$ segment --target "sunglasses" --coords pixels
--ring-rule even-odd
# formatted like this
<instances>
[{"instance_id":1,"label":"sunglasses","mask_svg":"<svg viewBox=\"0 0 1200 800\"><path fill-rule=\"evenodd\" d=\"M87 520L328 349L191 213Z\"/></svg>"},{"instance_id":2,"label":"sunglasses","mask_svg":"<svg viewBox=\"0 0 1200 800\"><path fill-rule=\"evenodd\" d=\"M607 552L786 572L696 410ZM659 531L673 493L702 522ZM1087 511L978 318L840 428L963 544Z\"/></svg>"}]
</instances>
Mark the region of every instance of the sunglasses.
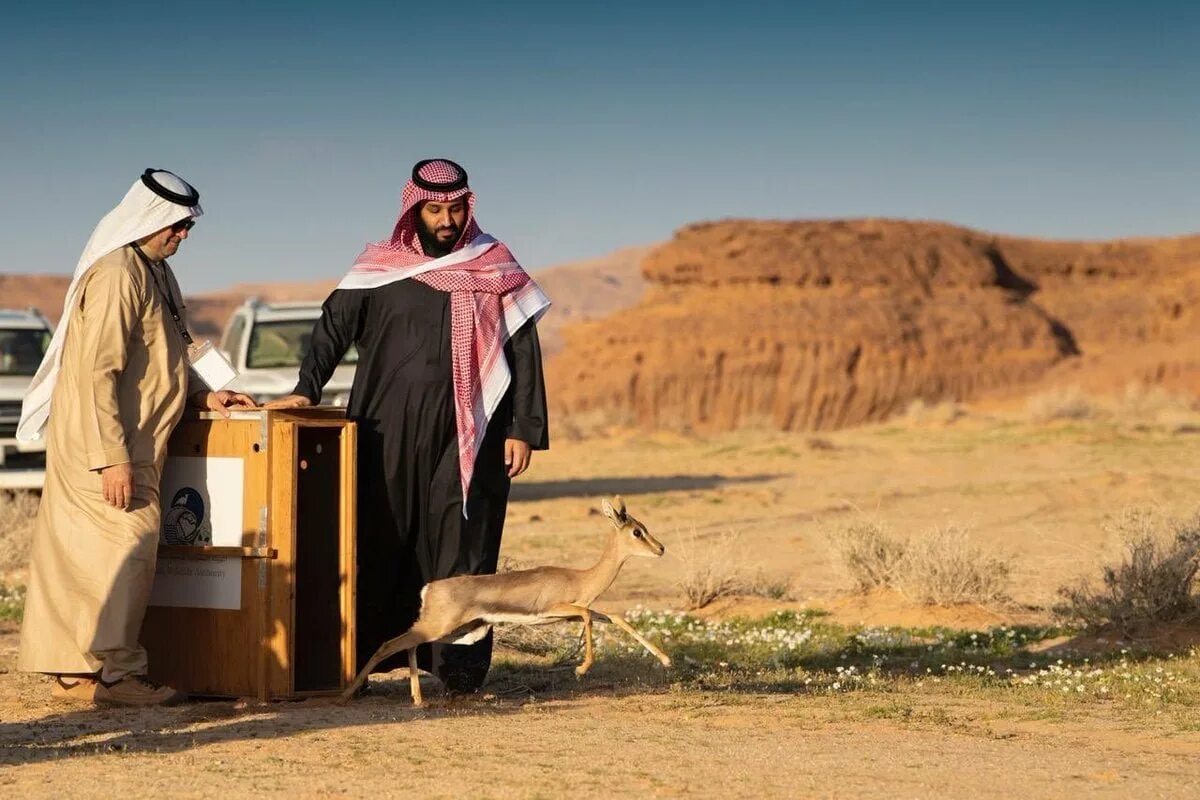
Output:
<instances>
[{"instance_id":1,"label":"sunglasses","mask_svg":"<svg viewBox=\"0 0 1200 800\"><path fill-rule=\"evenodd\" d=\"M178 233L191 230L195 224L195 219L190 218L171 224L171 230L176 233Z\"/></svg>"}]
</instances>

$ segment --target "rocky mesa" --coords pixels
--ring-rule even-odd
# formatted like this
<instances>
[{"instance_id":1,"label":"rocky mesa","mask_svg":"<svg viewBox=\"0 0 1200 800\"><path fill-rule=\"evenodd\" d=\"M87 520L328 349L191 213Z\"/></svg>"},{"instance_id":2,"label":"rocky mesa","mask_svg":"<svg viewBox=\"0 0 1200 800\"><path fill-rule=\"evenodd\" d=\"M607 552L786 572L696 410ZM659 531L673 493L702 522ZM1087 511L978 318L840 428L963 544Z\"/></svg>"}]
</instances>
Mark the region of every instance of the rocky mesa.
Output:
<instances>
[{"instance_id":1,"label":"rocky mesa","mask_svg":"<svg viewBox=\"0 0 1200 800\"><path fill-rule=\"evenodd\" d=\"M687 226L644 258L642 269L648 286L639 305L565 329L566 347L551 368L551 399L557 412L584 429L599 425L708 430L763 426L794 430L835 428L886 418L916 399L966 401L1067 375L1098 380L1146 379L1189 387L1200 373L1178 344L1200 338L1195 302L1200 294L1200 237L1096 243L1049 242L992 235L946 224L869 219L848 221L728 221Z\"/></svg>"}]
</instances>

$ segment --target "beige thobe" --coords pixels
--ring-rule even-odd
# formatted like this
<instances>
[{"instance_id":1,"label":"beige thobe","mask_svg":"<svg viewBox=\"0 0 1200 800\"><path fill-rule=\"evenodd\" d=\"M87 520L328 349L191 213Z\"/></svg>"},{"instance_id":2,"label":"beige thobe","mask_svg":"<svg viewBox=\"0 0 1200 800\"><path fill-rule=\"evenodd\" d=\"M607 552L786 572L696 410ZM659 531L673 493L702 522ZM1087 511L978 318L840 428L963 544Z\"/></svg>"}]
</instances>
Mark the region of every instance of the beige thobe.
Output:
<instances>
[{"instance_id":1,"label":"beige thobe","mask_svg":"<svg viewBox=\"0 0 1200 800\"><path fill-rule=\"evenodd\" d=\"M187 388L186 345L166 306L159 285L167 289L182 309L178 287L168 268L146 265L128 245L100 258L84 278L71 316L48 420L46 480L36 523L18 666L23 671L67 674L100 672L106 682L147 671L147 657L138 639L154 576L160 525L159 482L169 436L183 413ZM128 461L134 468L134 491L129 511L114 508L103 499L100 468Z\"/></svg>"}]
</instances>

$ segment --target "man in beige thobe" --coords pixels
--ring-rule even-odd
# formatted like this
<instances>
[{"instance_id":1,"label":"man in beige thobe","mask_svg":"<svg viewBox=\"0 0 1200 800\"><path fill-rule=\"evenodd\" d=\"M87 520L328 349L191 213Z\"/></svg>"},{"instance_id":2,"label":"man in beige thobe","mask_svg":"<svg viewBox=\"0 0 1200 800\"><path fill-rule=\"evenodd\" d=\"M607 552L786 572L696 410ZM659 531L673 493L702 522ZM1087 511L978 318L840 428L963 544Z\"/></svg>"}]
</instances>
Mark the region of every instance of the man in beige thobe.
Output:
<instances>
[{"instance_id":1,"label":"man in beige thobe","mask_svg":"<svg viewBox=\"0 0 1200 800\"><path fill-rule=\"evenodd\" d=\"M246 395L210 391L197 380L189 386L188 337L179 287L165 259L174 254L199 215L198 192L176 175L149 169L118 206L102 220L84 252L67 296L63 319L24 404L19 436L47 439L46 479L36 524L18 667L57 677L52 692L58 698L132 705L172 703L183 695L147 680L147 652L137 643L154 576L160 525L159 482L168 440L187 403L227 414L226 406L254 404Z\"/></svg>"}]
</instances>

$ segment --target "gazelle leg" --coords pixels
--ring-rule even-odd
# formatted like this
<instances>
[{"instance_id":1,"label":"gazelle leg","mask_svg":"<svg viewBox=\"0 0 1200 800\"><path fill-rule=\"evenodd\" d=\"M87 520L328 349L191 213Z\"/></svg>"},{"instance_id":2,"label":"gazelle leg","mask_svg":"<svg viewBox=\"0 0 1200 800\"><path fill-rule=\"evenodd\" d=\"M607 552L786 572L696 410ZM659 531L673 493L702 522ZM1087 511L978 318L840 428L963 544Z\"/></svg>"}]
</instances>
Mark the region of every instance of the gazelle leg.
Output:
<instances>
[{"instance_id":1,"label":"gazelle leg","mask_svg":"<svg viewBox=\"0 0 1200 800\"><path fill-rule=\"evenodd\" d=\"M408 660L410 675L410 690L413 704L418 707L423 705L423 700L421 692L419 677L419 672L417 662L417 652L415 647L408 648Z\"/></svg>"},{"instance_id":2,"label":"gazelle leg","mask_svg":"<svg viewBox=\"0 0 1200 800\"><path fill-rule=\"evenodd\" d=\"M575 674L580 678L589 671L594 662L593 631L593 626L590 612L585 607L582 612L583 624L583 632L585 652L584 659L582 663L576 667Z\"/></svg>"},{"instance_id":3,"label":"gazelle leg","mask_svg":"<svg viewBox=\"0 0 1200 800\"><path fill-rule=\"evenodd\" d=\"M545 612L543 616L566 619L575 618L580 618L583 622L582 634L584 639L585 653L584 660L575 670L577 676L582 676L589 670L594 662L594 649L592 631L592 612L588 607L576 604L564 603L553 606Z\"/></svg>"},{"instance_id":4,"label":"gazelle leg","mask_svg":"<svg viewBox=\"0 0 1200 800\"><path fill-rule=\"evenodd\" d=\"M348 686L339 699L338 703L345 703L351 698L367 678L373 669L381 662L396 653L413 648L430 640L421 633L415 627L407 632L383 643L358 674L352 684Z\"/></svg>"},{"instance_id":5,"label":"gazelle leg","mask_svg":"<svg viewBox=\"0 0 1200 800\"><path fill-rule=\"evenodd\" d=\"M619 614L607 612L601 612L615 625L622 629L636 640L640 644L658 659L664 666L669 667L671 664L670 658L654 645L642 636Z\"/></svg>"}]
</instances>

